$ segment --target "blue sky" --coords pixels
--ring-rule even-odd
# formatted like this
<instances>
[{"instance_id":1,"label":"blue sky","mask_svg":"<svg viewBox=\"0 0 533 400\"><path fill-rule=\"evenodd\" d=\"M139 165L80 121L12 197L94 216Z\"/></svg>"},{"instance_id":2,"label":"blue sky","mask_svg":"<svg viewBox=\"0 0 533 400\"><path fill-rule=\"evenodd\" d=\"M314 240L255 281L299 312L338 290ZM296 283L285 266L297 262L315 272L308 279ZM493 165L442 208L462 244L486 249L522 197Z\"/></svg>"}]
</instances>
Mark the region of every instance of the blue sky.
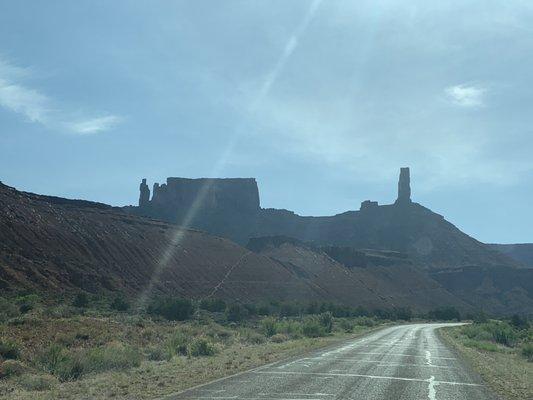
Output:
<instances>
[{"instance_id":1,"label":"blue sky","mask_svg":"<svg viewBox=\"0 0 533 400\"><path fill-rule=\"evenodd\" d=\"M387 203L394 201L399 166L411 166L413 197L480 240L490 242L533 242L533 34L533 3L526 1L416 1L285 1L29 1L0 2L0 180L26 191L100 201L116 205L136 203L140 178L162 182L167 176L257 177L263 207L287 208L304 215L327 215L358 208L365 198Z\"/></svg>"}]
</instances>

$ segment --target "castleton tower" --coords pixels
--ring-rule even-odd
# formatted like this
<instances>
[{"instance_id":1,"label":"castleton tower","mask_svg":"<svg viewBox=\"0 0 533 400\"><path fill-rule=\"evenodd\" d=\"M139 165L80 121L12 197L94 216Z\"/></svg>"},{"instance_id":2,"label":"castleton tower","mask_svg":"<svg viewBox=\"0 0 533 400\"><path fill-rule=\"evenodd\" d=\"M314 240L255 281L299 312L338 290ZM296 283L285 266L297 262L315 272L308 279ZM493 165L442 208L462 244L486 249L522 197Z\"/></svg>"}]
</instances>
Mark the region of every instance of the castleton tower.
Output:
<instances>
[{"instance_id":1,"label":"castleton tower","mask_svg":"<svg viewBox=\"0 0 533 400\"><path fill-rule=\"evenodd\" d=\"M398 184L398 196L395 204L410 204L411 202L410 174L410 170L409 167L404 167L400 169L400 174Z\"/></svg>"}]
</instances>

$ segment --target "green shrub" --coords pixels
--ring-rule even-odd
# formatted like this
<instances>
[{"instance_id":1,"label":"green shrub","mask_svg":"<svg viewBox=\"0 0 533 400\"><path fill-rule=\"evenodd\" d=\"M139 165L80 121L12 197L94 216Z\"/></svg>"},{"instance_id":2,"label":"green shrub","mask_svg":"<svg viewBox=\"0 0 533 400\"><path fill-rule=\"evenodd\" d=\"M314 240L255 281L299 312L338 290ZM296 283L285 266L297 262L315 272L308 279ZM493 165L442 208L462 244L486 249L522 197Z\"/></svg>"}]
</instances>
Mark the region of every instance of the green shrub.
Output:
<instances>
[{"instance_id":1,"label":"green shrub","mask_svg":"<svg viewBox=\"0 0 533 400\"><path fill-rule=\"evenodd\" d=\"M117 343L90 349L82 353L83 370L87 372L103 372L111 370L124 370L139 366L141 362L141 355L135 348Z\"/></svg>"},{"instance_id":2,"label":"green shrub","mask_svg":"<svg viewBox=\"0 0 533 400\"><path fill-rule=\"evenodd\" d=\"M333 317L332 313L328 311L319 315L319 321L326 333L331 333L333 328Z\"/></svg>"},{"instance_id":3,"label":"green shrub","mask_svg":"<svg viewBox=\"0 0 533 400\"><path fill-rule=\"evenodd\" d=\"M186 355L189 343L190 342L189 337L180 331L177 331L167 339L166 346L168 352L170 357L177 355Z\"/></svg>"},{"instance_id":4,"label":"green shrub","mask_svg":"<svg viewBox=\"0 0 533 400\"><path fill-rule=\"evenodd\" d=\"M39 296L35 294L26 294L28 295L18 296L15 300L19 307L19 311L24 314L28 312L34 308L40 300Z\"/></svg>"},{"instance_id":5,"label":"green shrub","mask_svg":"<svg viewBox=\"0 0 533 400\"><path fill-rule=\"evenodd\" d=\"M73 300L72 305L79 308L84 308L88 307L89 303L89 299L86 293L84 292L78 292Z\"/></svg>"},{"instance_id":6,"label":"green shrub","mask_svg":"<svg viewBox=\"0 0 533 400\"><path fill-rule=\"evenodd\" d=\"M279 312L280 316L284 317L293 316L297 316L301 314L301 307L299 304L290 302L280 303Z\"/></svg>"},{"instance_id":7,"label":"green shrub","mask_svg":"<svg viewBox=\"0 0 533 400\"><path fill-rule=\"evenodd\" d=\"M20 312L17 306L10 301L2 297L0 297L0 323L6 322L10 319L18 316Z\"/></svg>"},{"instance_id":8,"label":"green shrub","mask_svg":"<svg viewBox=\"0 0 533 400\"><path fill-rule=\"evenodd\" d=\"M244 342L250 344L261 344L265 342L266 340L265 335L258 333L251 329L245 328L240 331L240 335Z\"/></svg>"},{"instance_id":9,"label":"green shrub","mask_svg":"<svg viewBox=\"0 0 533 400\"><path fill-rule=\"evenodd\" d=\"M194 307L192 301L188 299L165 297L167 298L156 298L148 308L148 313L151 314L159 315L169 320L186 320L190 318L194 311Z\"/></svg>"},{"instance_id":10,"label":"green shrub","mask_svg":"<svg viewBox=\"0 0 533 400\"><path fill-rule=\"evenodd\" d=\"M261 329L266 336L269 337L273 336L277 333L276 326L276 319L273 317L267 317L262 319L260 323L261 327Z\"/></svg>"},{"instance_id":11,"label":"green shrub","mask_svg":"<svg viewBox=\"0 0 533 400\"><path fill-rule=\"evenodd\" d=\"M493 338L496 343L502 344L506 346L512 347L516 343L517 339L517 335L514 331L511 326L506 323L497 323L495 324L491 324L490 328Z\"/></svg>"},{"instance_id":12,"label":"green shrub","mask_svg":"<svg viewBox=\"0 0 533 400\"><path fill-rule=\"evenodd\" d=\"M208 299L202 299L200 303L200 308L211 312L221 312L225 311L226 307L226 304L223 300L219 299L210 298Z\"/></svg>"},{"instance_id":13,"label":"green shrub","mask_svg":"<svg viewBox=\"0 0 533 400\"><path fill-rule=\"evenodd\" d=\"M313 338L318 337L324 336L327 334L326 333L324 328L316 318L308 318L303 322L302 327L302 332L304 336Z\"/></svg>"},{"instance_id":14,"label":"green shrub","mask_svg":"<svg viewBox=\"0 0 533 400\"><path fill-rule=\"evenodd\" d=\"M56 376L62 381L69 381L79 379L85 371L80 355L69 351L65 348L56 344L53 344L38 355L37 360L38 364L46 371Z\"/></svg>"},{"instance_id":15,"label":"green shrub","mask_svg":"<svg viewBox=\"0 0 533 400\"><path fill-rule=\"evenodd\" d=\"M189 350L188 352L190 356L210 356L215 354L216 350L215 346L205 338L201 337L193 340L189 346Z\"/></svg>"},{"instance_id":16,"label":"green shrub","mask_svg":"<svg viewBox=\"0 0 533 400\"><path fill-rule=\"evenodd\" d=\"M0 358L7 359L18 359L20 356L20 350L18 344L12 341L6 340L1 340L0 343Z\"/></svg>"},{"instance_id":17,"label":"green shrub","mask_svg":"<svg viewBox=\"0 0 533 400\"><path fill-rule=\"evenodd\" d=\"M470 339L467 339L463 342L465 346L491 352L496 352L499 350L497 346L493 343L489 342Z\"/></svg>"},{"instance_id":18,"label":"green shrub","mask_svg":"<svg viewBox=\"0 0 533 400\"><path fill-rule=\"evenodd\" d=\"M521 349L521 353L529 362L533 362L533 343L529 342L524 344Z\"/></svg>"},{"instance_id":19,"label":"green shrub","mask_svg":"<svg viewBox=\"0 0 533 400\"><path fill-rule=\"evenodd\" d=\"M27 370L26 366L19 361L10 359L0 363L0 378L5 377L7 378L21 375Z\"/></svg>"},{"instance_id":20,"label":"green shrub","mask_svg":"<svg viewBox=\"0 0 533 400\"><path fill-rule=\"evenodd\" d=\"M407 307L401 307L399 308L395 308L393 312L395 315L395 319L400 320L409 321L413 318L413 313L411 309Z\"/></svg>"},{"instance_id":21,"label":"green shrub","mask_svg":"<svg viewBox=\"0 0 533 400\"><path fill-rule=\"evenodd\" d=\"M510 322L511 326L512 326L517 329L521 330L525 330L529 328L529 322L526 318L516 314L511 317Z\"/></svg>"},{"instance_id":22,"label":"green shrub","mask_svg":"<svg viewBox=\"0 0 533 400\"><path fill-rule=\"evenodd\" d=\"M53 344L39 354L37 358L38 363L44 370L48 372L53 373L57 370L58 366L64 361L67 356L67 348L57 344Z\"/></svg>"},{"instance_id":23,"label":"green shrub","mask_svg":"<svg viewBox=\"0 0 533 400\"><path fill-rule=\"evenodd\" d=\"M440 307L429 312L429 318L435 320L450 321L454 320L459 321L461 320L461 316L459 311L455 307L451 306L446 306L444 307Z\"/></svg>"},{"instance_id":24,"label":"green shrub","mask_svg":"<svg viewBox=\"0 0 533 400\"><path fill-rule=\"evenodd\" d=\"M472 340L483 341L492 341L496 343L511 347L515 345L518 339L517 332L507 322L495 321L491 321L486 323L476 324L469 325L462 327L463 334Z\"/></svg>"},{"instance_id":25,"label":"green shrub","mask_svg":"<svg viewBox=\"0 0 533 400\"><path fill-rule=\"evenodd\" d=\"M288 319L286 319L276 323L276 327L275 329L276 333L281 333L294 338L300 337L302 333L302 322Z\"/></svg>"},{"instance_id":26,"label":"green shrub","mask_svg":"<svg viewBox=\"0 0 533 400\"><path fill-rule=\"evenodd\" d=\"M288 336L284 334L279 333L274 335L269 339L273 342L276 343L281 343L286 341L290 339L289 338Z\"/></svg>"},{"instance_id":27,"label":"green shrub","mask_svg":"<svg viewBox=\"0 0 533 400\"><path fill-rule=\"evenodd\" d=\"M493 340L493 334L489 331L488 324L473 324L469 325L463 326L462 331L469 339L481 341L489 341Z\"/></svg>"},{"instance_id":28,"label":"green shrub","mask_svg":"<svg viewBox=\"0 0 533 400\"><path fill-rule=\"evenodd\" d=\"M146 356L148 360L155 361L166 361L170 360L172 355L169 353L168 349L164 348L161 346L152 346L146 349Z\"/></svg>"},{"instance_id":29,"label":"green shrub","mask_svg":"<svg viewBox=\"0 0 533 400\"><path fill-rule=\"evenodd\" d=\"M19 382L22 387L26 390L31 391L42 391L49 390L55 385L56 381L53 377L46 375L33 375L27 374L22 376Z\"/></svg>"},{"instance_id":30,"label":"green shrub","mask_svg":"<svg viewBox=\"0 0 533 400\"><path fill-rule=\"evenodd\" d=\"M348 333L352 333L354 329L355 323L352 321L342 318L344 319L339 320L339 326L344 332Z\"/></svg>"},{"instance_id":31,"label":"green shrub","mask_svg":"<svg viewBox=\"0 0 533 400\"><path fill-rule=\"evenodd\" d=\"M246 318L248 316L248 312L245 307L239 304L230 304L226 309L226 319L231 322L239 322Z\"/></svg>"},{"instance_id":32,"label":"green shrub","mask_svg":"<svg viewBox=\"0 0 533 400\"><path fill-rule=\"evenodd\" d=\"M122 370L132 368L140 365L141 359L140 355L137 350L131 347L118 344L113 344L95 348L74 352L56 344L53 344L38 356L38 364L46 371L56 376L62 381L70 381L78 379L87 373L96 372L96 373L111 370Z\"/></svg>"},{"instance_id":33,"label":"green shrub","mask_svg":"<svg viewBox=\"0 0 533 400\"><path fill-rule=\"evenodd\" d=\"M267 304L260 304L257 308L257 315L264 316L271 315L272 313L271 307Z\"/></svg>"},{"instance_id":34,"label":"green shrub","mask_svg":"<svg viewBox=\"0 0 533 400\"><path fill-rule=\"evenodd\" d=\"M354 323L359 326L372 327L376 325L377 323L375 319L366 316L362 316L355 319Z\"/></svg>"},{"instance_id":35,"label":"green shrub","mask_svg":"<svg viewBox=\"0 0 533 400\"><path fill-rule=\"evenodd\" d=\"M110 305L111 309L118 311L124 312L129 310L130 306L130 305L123 296L119 295L117 295L113 300Z\"/></svg>"},{"instance_id":36,"label":"green shrub","mask_svg":"<svg viewBox=\"0 0 533 400\"><path fill-rule=\"evenodd\" d=\"M480 311L472 316L472 320L475 324L486 323L488 322L488 318L486 314L482 311Z\"/></svg>"},{"instance_id":37,"label":"green shrub","mask_svg":"<svg viewBox=\"0 0 533 400\"><path fill-rule=\"evenodd\" d=\"M253 316L257 315L258 311L258 307L254 304L246 303L248 304L244 304L244 308L245 308L247 312L247 316Z\"/></svg>"}]
</instances>

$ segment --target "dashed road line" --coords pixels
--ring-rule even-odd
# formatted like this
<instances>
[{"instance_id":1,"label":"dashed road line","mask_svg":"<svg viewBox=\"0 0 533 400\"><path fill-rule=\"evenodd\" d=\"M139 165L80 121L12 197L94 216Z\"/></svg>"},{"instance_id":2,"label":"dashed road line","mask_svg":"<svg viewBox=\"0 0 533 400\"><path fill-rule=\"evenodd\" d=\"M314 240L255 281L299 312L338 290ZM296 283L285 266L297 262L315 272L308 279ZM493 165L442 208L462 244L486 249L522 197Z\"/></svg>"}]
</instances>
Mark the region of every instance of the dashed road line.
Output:
<instances>
[{"instance_id":1,"label":"dashed road line","mask_svg":"<svg viewBox=\"0 0 533 400\"><path fill-rule=\"evenodd\" d=\"M373 379L384 379L404 381L419 382L429 382L429 379L411 378L397 377L391 376L369 375L364 374L344 373L325 373L315 372L317 373L309 372L283 371L258 371L252 373L257 374L270 374L277 375L275 374L292 375L304 375L327 376L354 377L357 377ZM473 383L461 382L437 381L435 379L434 384L447 384L463 386L482 386L482 385Z\"/></svg>"}]
</instances>

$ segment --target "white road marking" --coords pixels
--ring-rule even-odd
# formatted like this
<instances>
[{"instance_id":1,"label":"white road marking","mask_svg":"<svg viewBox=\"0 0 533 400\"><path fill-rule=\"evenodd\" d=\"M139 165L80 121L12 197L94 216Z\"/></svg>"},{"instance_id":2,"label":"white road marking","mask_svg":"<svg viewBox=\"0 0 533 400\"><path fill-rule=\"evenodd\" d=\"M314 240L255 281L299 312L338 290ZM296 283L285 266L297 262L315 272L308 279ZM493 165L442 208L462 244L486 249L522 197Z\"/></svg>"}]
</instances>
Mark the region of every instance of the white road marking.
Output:
<instances>
[{"instance_id":1,"label":"white road marking","mask_svg":"<svg viewBox=\"0 0 533 400\"><path fill-rule=\"evenodd\" d=\"M223 389L216 390L214 389L197 389L200 391L213 392L217 393L215 392L224 392L227 390Z\"/></svg>"},{"instance_id":2,"label":"white road marking","mask_svg":"<svg viewBox=\"0 0 533 400\"><path fill-rule=\"evenodd\" d=\"M283 364L277 367L279 369L283 369L294 364L303 362L309 359L307 358L301 358L285 364Z\"/></svg>"},{"instance_id":3,"label":"white road marking","mask_svg":"<svg viewBox=\"0 0 533 400\"><path fill-rule=\"evenodd\" d=\"M364 347L384 347L382 346L386 345L389 347L404 348L411 348L415 347L413 345L405 344L368 344ZM432 350L448 350L446 347L442 346L431 346L433 347L424 346L424 348Z\"/></svg>"},{"instance_id":4,"label":"white road marking","mask_svg":"<svg viewBox=\"0 0 533 400\"><path fill-rule=\"evenodd\" d=\"M394 356L415 357L420 357L424 358L427 356L423 355L417 355L401 353L388 353L368 352L358 352L356 353L351 353L354 354L376 355L389 356ZM432 357L436 359L452 360L456 360L456 358L448 357ZM344 359L352 359L350 358L335 358L339 360ZM358 360L354 358L353 358L353 360Z\"/></svg>"},{"instance_id":5,"label":"white road marking","mask_svg":"<svg viewBox=\"0 0 533 400\"><path fill-rule=\"evenodd\" d=\"M238 398L240 400L322 400L324 399L316 398L289 398L267 397L240 397L236 396L232 398L234 399ZM212 400L223 399L225 398L217 397L198 397L193 396L189 397L180 397L180 400Z\"/></svg>"},{"instance_id":6,"label":"white road marking","mask_svg":"<svg viewBox=\"0 0 533 400\"><path fill-rule=\"evenodd\" d=\"M330 376L353 377L359 377L373 379L384 379L405 381L420 382L429 382L429 379L409 378L388 376L370 375L361 374L345 373L319 373L305 372L273 371L259 371L251 373L258 374L274 374L297 375L313 375ZM434 381L435 384L446 384L466 386L481 386L483 385L472 383L460 382L438 381Z\"/></svg>"},{"instance_id":7,"label":"white road marking","mask_svg":"<svg viewBox=\"0 0 533 400\"><path fill-rule=\"evenodd\" d=\"M431 376L429 380L428 389L428 399L431 400L436 400L436 391L435 386L439 384L439 382L435 381L435 377L433 376Z\"/></svg>"},{"instance_id":8,"label":"white road marking","mask_svg":"<svg viewBox=\"0 0 533 400\"><path fill-rule=\"evenodd\" d=\"M371 363L380 364L377 366L397 366L420 367L427 367L447 369L456 369L453 367L439 365L427 364L400 363L395 363L378 360L367 360L357 359L356 362L359 363ZM350 360L338 360L341 362L348 362L352 363L352 361Z\"/></svg>"},{"instance_id":9,"label":"white road marking","mask_svg":"<svg viewBox=\"0 0 533 400\"><path fill-rule=\"evenodd\" d=\"M225 397L219 396L196 396L193 398L198 399L208 399L212 400L221 399L236 399L239 397L237 396L229 396Z\"/></svg>"},{"instance_id":10,"label":"white road marking","mask_svg":"<svg viewBox=\"0 0 533 400\"><path fill-rule=\"evenodd\" d=\"M274 392L270 392L268 393L260 393L257 395L262 396L282 395L295 396L334 396L334 394L322 393L292 393L286 392L288 393L280 392L281 393Z\"/></svg>"},{"instance_id":11,"label":"white road marking","mask_svg":"<svg viewBox=\"0 0 533 400\"><path fill-rule=\"evenodd\" d=\"M425 355L426 360L426 364L430 366L432 365L431 355L430 351L426 350Z\"/></svg>"}]
</instances>

